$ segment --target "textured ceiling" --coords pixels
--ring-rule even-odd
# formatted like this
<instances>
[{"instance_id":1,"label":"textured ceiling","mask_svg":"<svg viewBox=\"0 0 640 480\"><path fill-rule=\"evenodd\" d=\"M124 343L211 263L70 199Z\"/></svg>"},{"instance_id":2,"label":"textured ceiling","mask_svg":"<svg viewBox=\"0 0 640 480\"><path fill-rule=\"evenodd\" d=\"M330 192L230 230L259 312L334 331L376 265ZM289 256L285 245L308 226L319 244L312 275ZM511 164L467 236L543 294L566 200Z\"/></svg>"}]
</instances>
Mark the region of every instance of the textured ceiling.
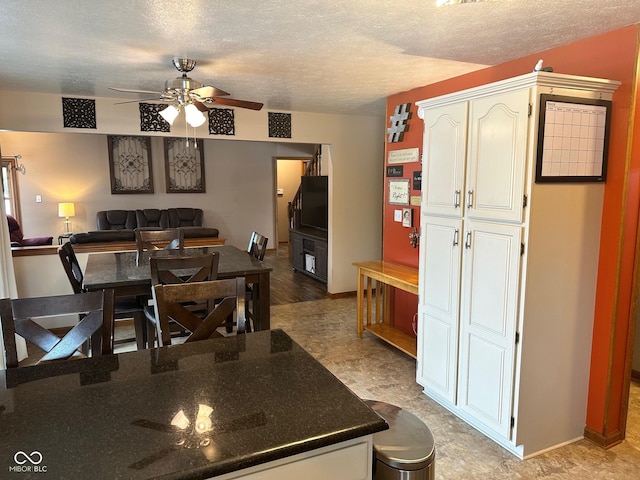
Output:
<instances>
[{"instance_id":1,"label":"textured ceiling","mask_svg":"<svg viewBox=\"0 0 640 480\"><path fill-rule=\"evenodd\" d=\"M28 91L72 95L123 98L126 94L109 91L107 86L160 91L166 80L179 75L170 62L173 56L186 56L199 62L190 77L230 92L233 98L262 102L266 108L327 113L383 115L386 96L639 22L640 0L507 0L436 7L435 0L237 0L231 1L91 0L0 0L0 90Z\"/></svg>"}]
</instances>

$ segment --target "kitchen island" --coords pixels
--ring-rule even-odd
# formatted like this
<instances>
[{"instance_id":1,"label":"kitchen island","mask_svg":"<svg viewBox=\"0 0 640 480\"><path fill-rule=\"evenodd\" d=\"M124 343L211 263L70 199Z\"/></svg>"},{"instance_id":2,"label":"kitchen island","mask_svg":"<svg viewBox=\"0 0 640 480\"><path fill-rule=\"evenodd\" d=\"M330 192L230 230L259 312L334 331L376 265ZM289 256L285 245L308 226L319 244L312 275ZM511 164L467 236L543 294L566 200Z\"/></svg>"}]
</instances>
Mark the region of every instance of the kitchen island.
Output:
<instances>
[{"instance_id":1,"label":"kitchen island","mask_svg":"<svg viewBox=\"0 0 640 480\"><path fill-rule=\"evenodd\" d=\"M372 435L389 427L384 421L332 374L280 329L225 338L106 356L0 371L0 477L7 478L177 479L236 478L284 479L371 478L372 452Z\"/></svg>"}]
</instances>

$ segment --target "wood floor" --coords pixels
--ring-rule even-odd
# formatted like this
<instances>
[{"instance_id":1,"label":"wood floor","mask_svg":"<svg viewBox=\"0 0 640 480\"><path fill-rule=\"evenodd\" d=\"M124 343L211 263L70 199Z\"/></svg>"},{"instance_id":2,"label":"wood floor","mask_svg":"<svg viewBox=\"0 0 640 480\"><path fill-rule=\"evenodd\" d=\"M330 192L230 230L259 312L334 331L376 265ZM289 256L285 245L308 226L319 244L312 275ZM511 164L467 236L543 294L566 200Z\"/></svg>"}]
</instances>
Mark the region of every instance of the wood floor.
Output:
<instances>
[{"instance_id":1,"label":"wood floor","mask_svg":"<svg viewBox=\"0 0 640 480\"><path fill-rule=\"evenodd\" d=\"M271 305L281 305L323 299L327 297L327 290L326 285L303 274L298 272L294 272L289 262L289 253L288 244L284 243L278 245L278 250L268 250L263 261L273 268L270 277Z\"/></svg>"}]
</instances>

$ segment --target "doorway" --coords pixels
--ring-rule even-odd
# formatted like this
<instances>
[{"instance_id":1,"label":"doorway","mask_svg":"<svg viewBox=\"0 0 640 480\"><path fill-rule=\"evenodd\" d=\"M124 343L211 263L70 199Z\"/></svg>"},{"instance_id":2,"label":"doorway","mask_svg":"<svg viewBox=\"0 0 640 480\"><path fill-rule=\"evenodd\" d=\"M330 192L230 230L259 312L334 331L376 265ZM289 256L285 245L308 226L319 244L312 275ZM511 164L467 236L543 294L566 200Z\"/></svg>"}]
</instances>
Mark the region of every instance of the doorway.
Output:
<instances>
[{"instance_id":1,"label":"doorway","mask_svg":"<svg viewBox=\"0 0 640 480\"><path fill-rule=\"evenodd\" d=\"M274 245L276 247L281 244L286 245L289 241L289 231L288 206L293 200L297 192L300 185L300 177L304 174L305 168L305 164L311 160L311 157L277 157L276 159L276 228L275 226L276 237Z\"/></svg>"}]
</instances>

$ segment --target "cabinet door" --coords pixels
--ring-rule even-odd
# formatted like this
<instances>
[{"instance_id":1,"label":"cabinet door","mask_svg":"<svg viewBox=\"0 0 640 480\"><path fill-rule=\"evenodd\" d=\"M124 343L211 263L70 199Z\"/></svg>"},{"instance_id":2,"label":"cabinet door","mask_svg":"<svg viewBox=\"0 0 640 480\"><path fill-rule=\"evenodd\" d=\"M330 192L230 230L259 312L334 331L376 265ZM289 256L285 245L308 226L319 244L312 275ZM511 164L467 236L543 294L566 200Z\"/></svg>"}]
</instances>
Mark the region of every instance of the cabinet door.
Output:
<instances>
[{"instance_id":1,"label":"cabinet door","mask_svg":"<svg viewBox=\"0 0 640 480\"><path fill-rule=\"evenodd\" d=\"M469 109L469 123L470 127L468 151L466 193L465 197L466 213L469 218L521 222L523 218L523 199L529 113L529 89L525 89L472 100Z\"/></svg>"},{"instance_id":2,"label":"cabinet door","mask_svg":"<svg viewBox=\"0 0 640 480\"><path fill-rule=\"evenodd\" d=\"M291 263L294 269L300 270L304 270L303 246L302 241L302 236L292 233L290 234L291 250Z\"/></svg>"},{"instance_id":3,"label":"cabinet door","mask_svg":"<svg viewBox=\"0 0 640 480\"><path fill-rule=\"evenodd\" d=\"M464 180L467 134L467 102L426 110L424 117L423 154L423 198L421 208L423 213L440 215L459 216L463 214L461 206L464 192Z\"/></svg>"},{"instance_id":4,"label":"cabinet door","mask_svg":"<svg viewBox=\"0 0 640 480\"><path fill-rule=\"evenodd\" d=\"M421 236L419 276L419 297L418 354L417 382L423 386L428 393L437 395L453 405L456 401L456 381L458 350L458 325L461 244L462 234L462 219L421 216Z\"/></svg>"},{"instance_id":5,"label":"cabinet door","mask_svg":"<svg viewBox=\"0 0 640 480\"><path fill-rule=\"evenodd\" d=\"M509 439L511 422L515 357L515 337L517 322L519 282L521 257L521 227L511 225L467 221L462 258L462 275L460 325L460 351L458 405L460 409L504 438Z\"/></svg>"},{"instance_id":6,"label":"cabinet door","mask_svg":"<svg viewBox=\"0 0 640 480\"><path fill-rule=\"evenodd\" d=\"M327 280L327 243L317 240L315 242L316 272L316 276L322 280L326 282Z\"/></svg>"}]
</instances>

